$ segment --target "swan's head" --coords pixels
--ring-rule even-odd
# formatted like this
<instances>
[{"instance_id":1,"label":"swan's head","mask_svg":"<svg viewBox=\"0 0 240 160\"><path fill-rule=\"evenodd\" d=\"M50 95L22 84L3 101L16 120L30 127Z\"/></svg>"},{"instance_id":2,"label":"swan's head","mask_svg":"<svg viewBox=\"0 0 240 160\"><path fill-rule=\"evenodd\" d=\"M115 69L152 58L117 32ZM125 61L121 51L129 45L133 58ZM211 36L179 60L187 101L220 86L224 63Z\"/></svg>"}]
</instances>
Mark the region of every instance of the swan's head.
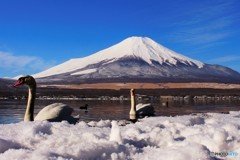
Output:
<instances>
[{"instance_id":1,"label":"swan's head","mask_svg":"<svg viewBox=\"0 0 240 160\"><path fill-rule=\"evenodd\" d=\"M135 89L131 89L130 92L131 96L134 96L135 94Z\"/></svg>"},{"instance_id":2,"label":"swan's head","mask_svg":"<svg viewBox=\"0 0 240 160\"><path fill-rule=\"evenodd\" d=\"M14 87L15 87L26 84L27 85L31 87L31 86L35 86L36 85L36 81L35 80L32 76L28 75L26 76L20 77L16 83L15 83Z\"/></svg>"}]
</instances>

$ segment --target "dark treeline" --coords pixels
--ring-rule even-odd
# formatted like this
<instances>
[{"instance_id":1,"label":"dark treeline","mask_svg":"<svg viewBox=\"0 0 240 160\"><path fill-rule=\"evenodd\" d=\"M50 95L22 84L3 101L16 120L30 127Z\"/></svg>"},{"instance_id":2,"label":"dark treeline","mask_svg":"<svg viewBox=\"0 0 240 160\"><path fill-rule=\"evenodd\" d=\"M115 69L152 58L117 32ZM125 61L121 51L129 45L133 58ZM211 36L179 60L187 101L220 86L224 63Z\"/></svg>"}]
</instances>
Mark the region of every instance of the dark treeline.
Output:
<instances>
[{"instance_id":1,"label":"dark treeline","mask_svg":"<svg viewBox=\"0 0 240 160\"><path fill-rule=\"evenodd\" d=\"M195 89L191 88L185 89L180 88L182 89L137 89L136 92L138 94L151 96L155 96L155 97L168 95L175 96L184 96L188 95L193 96L199 96L203 95L212 96L240 96L240 89L206 89L208 88ZM129 97L130 94L129 89L114 90L108 89L68 89L46 88L38 88L37 91L37 96L67 96L72 95L78 97L91 97L110 96L112 97L117 96L122 96ZM0 90L0 95L1 97L10 96L24 96L28 94L27 89L26 87L22 88L12 88L8 90Z\"/></svg>"}]
</instances>

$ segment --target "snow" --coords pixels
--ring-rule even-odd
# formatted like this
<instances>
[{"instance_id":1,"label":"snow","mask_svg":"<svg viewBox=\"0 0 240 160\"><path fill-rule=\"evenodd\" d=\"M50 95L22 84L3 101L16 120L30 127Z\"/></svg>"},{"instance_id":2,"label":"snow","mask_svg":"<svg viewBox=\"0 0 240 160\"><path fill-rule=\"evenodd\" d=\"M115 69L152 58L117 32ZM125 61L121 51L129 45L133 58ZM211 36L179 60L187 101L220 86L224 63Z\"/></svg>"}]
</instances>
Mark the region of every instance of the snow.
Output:
<instances>
[{"instance_id":1,"label":"snow","mask_svg":"<svg viewBox=\"0 0 240 160\"><path fill-rule=\"evenodd\" d=\"M95 68L93 69L89 69L77 72L72 73L71 75L81 75L95 72L98 70Z\"/></svg>"},{"instance_id":2,"label":"snow","mask_svg":"<svg viewBox=\"0 0 240 160\"><path fill-rule=\"evenodd\" d=\"M32 75L36 78L46 77L48 76L66 73L71 72L75 72L73 71L83 69L92 64L97 64L97 63L105 61L106 63L113 62L121 58L128 57L134 57L143 59L146 62L151 65L152 61L156 61L161 64L165 63L175 65L179 62L187 65L191 65L191 66L195 65L199 68L202 68L204 65L204 63L189 58L175 52L157 43L151 39L146 37L129 37L121 42L106 49L100 51L87 57L81 58L72 59L56 66L41 72L34 75Z\"/></svg>"},{"instance_id":3,"label":"snow","mask_svg":"<svg viewBox=\"0 0 240 160\"><path fill-rule=\"evenodd\" d=\"M225 157L218 156L217 158L232 159L239 159L240 153L240 111L236 111L225 114L210 113L172 117L152 117L141 119L135 124L131 123L123 125L125 121L118 121L102 120L98 122L92 121L87 123L82 121L74 125L69 124L66 122L56 123L52 123L44 121L28 122L22 122L14 124L4 124L0 125L0 160L20 159L29 160L36 160L49 159L53 160L74 159L138 159L179 160L184 160L188 159L195 160L210 160L215 158L211 157L211 152L219 153L226 152L234 152L234 156L229 155Z\"/></svg>"}]
</instances>

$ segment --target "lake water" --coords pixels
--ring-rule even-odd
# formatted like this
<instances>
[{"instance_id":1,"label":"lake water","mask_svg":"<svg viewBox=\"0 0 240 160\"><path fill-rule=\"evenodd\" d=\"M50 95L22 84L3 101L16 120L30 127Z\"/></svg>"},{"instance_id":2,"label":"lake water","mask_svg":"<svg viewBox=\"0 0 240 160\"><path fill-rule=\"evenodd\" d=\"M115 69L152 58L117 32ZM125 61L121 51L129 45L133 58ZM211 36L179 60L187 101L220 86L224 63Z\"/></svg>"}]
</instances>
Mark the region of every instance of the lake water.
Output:
<instances>
[{"instance_id":1,"label":"lake water","mask_svg":"<svg viewBox=\"0 0 240 160\"><path fill-rule=\"evenodd\" d=\"M74 115L80 114L80 120L86 121L106 119L114 120L129 119L130 101L91 101L69 100L37 100L35 106L35 114L39 112L43 107L52 103L61 102L67 104L73 108L74 108ZM223 101L180 101L171 101L166 104L159 101L146 101L142 103L153 103L155 110L155 116L172 116L188 114L194 113L217 112L223 112L225 113L229 111L236 111L240 110L240 100L231 101L227 100ZM0 124L16 123L22 121L24 116L27 100L0 100ZM79 109L80 106L85 106L83 105L88 104L88 112Z\"/></svg>"}]
</instances>

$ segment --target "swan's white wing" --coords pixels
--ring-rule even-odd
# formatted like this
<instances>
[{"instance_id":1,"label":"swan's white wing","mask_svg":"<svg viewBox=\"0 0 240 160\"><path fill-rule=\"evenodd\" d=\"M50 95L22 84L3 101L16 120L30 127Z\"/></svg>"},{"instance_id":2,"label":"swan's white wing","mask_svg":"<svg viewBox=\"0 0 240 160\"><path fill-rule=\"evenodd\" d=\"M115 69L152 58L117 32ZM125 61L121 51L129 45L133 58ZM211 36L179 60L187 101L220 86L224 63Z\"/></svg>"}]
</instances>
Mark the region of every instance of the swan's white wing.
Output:
<instances>
[{"instance_id":1,"label":"swan's white wing","mask_svg":"<svg viewBox=\"0 0 240 160\"><path fill-rule=\"evenodd\" d=\"M70 116L72 119L71 115L73 111L73 109L65 104L61 103L55 103L50 105L49 105L45 107L41 110L40 111L35 118L35 120L40 120L57 121L68 120Z\"/></svg>"},{"instance_id":2,"label":"swan's white wing","mask_svg":"<svg viewBox=\"0 0 240 160\"><path fill-rule=\"evenodd\" d=\"M152 104L148 103L149 104L145 104L139 103L141 104L137 104L136 107L136 111L138 115L153 115L154 113L154 106L153 108Z\"/></svg>"}]
</instances>

